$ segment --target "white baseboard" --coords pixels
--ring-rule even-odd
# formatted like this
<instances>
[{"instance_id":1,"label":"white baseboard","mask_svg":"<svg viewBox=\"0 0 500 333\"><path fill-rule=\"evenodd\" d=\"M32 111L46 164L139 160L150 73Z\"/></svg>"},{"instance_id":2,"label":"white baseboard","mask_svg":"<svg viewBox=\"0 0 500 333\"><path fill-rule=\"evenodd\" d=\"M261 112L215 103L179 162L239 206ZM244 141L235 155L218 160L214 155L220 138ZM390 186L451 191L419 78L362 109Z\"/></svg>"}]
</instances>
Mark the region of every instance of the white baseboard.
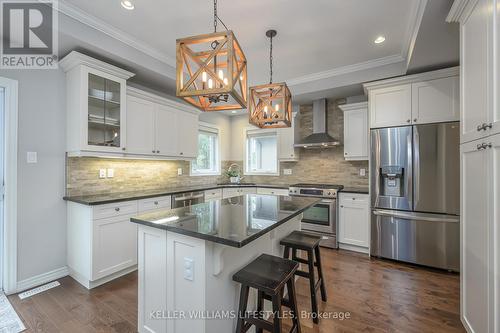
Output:
<instances>
[{"instance_id":1,"label":"white baseboard","mask_svg":"<svg viewBox=\"0 0 500 333\"><path fill-rule=\"evenodd\" d=\"M93 281L88 280L86 277L71 269L69 269L69 275L75 280L87 289L91 289L123 276L137 270L139 266L134 265L130 267L114 273L100 279Z\"/></svg>"},{"instance_id":2,"label":"white baseboard","mask_svg":"<svg viewBox=\"0 0 500 333\"><path fill-rule=\"evenodd\" d=\"M23 291L58 279L69 275L69 270L67 266L65 266L58 269L35 276L18 282L16 290L14 293L22 292Z\"/></svg>"},{"instance_id":3,"label":"white baseboard","mask_svg":"<svg viewBox=\"0 0 500 333\"><path fill-rule=\"evenodd\" d=\"M369 254L369 248L348 244L339 243L339 247L340 249L352 251L362 253Z\"/></svg>"}]
</instances>

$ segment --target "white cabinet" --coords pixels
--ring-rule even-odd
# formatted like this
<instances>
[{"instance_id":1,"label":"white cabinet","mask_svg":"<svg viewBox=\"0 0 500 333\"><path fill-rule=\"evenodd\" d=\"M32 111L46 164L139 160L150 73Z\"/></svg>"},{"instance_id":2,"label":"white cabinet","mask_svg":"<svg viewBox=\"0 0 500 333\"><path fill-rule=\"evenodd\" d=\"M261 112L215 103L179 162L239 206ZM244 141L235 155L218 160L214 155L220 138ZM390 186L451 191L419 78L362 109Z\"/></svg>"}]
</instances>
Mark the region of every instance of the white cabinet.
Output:
<instances>
[{"instance_id":1,"label":"white cabinet","mask_svg":"<svg viewBox=\"0 0 500 333\"><path fill-rule=\"evenodd\" d=\"M190 113L185 112L178 114L178 129L179 133L178 140L178 154L183 157L194 158L198 155L198 115Z\"/></svg>"},{"instance_id":2,"label":"white cabinet","mask_svg":"<svg viewBox=\"0 0 500 333\"><path fill-rule=\"evenodd\" d=\"M453 67L436 71L390 79L364 84L364 88L368 92L370 128L376 128L454 121L459 121L459 67Z\"/></svg>"},{"instance_id":3,"label":"white cabinet","mask_svg":"<svg viewBox=\"0 0 500 333\"><path fill-rule=\"evenodd\" d=\"M289 194L289 193L288 189L272 188L257 188L257 194L268 195L273 195L288 196Z\"/></svg>"},{"instance_id":4,"label":"white cabinet","mask_svg":"<svg viewBox=\"0 0 500 333\"><path fill-rule=\"evenodd\" d=\"M411 123L411 84L408 84L394 86L371 90L369 93L370 123L372 128L384 127L399 126Z\"/></svg>"},{"instance_id":5,"label":"white cabinet","mask_svg":"<svg viewBox=\"0 0 500 333\"><path fill-rule=\"evenodd\" d=\"M215 200L222 199L222 189L212 189L210 190L206 190L205 193L205 201Z\"/></svg>"},{"instance_id":6,"label":"white cabinet","mask_svg":"<svg viewBox=\"0 0 500 333\"><path fill-rule=\"evenodd\" d=\"M126 80L135 74L74 51L59 62L66 75L66 103L67 113L66 122L67 152L71 155L77 155L94 152L105 153L122 153L126 145L125 131L126 127Z\"/></svg>"},{"instance_id":7,"label":"white cabinet","mask_svg":"<svg viewBox=\"0 0 500 333\"><path fill-rule=\"evenodd\" d=\"M141 214L147 212L152 212L156 210L164 209L168 209L171 208L171 196L163 196L161 197L157 197L139 200L138 203L138 213Z\"/></svg>"},{"instance_id":8,"label":"white cabinet","mask_svg":"<svg viewBox=\"0 0 500 333\"><path fill-rule=\"evenodd\" d=\"M459 94L459 76L455 76L438 79L414 83L412 85L412 124L420 124L450 121L457 121L460 119Z\"/></svg>"},{"instance_id":9,"label":"white cabinet","mask_svg":"<svg viewBox=\"0 0 500 333\"><path fill-rule=\"evenodd\" d=\"M369 196L365 194L341 193L339 195L339 247L350 250L366 253L368 253L369 243L369 224L370 220L369 205Z\"/></svg>"},{"instance_id":10,"label":"white cabinet","mask_svg":"<svg viewBox=\"0 0 500 333\"><path fill-rule=\"evenodd\" d=\"M126 116L128 120L126 132L127 144L125 152L135 154L144 154L149 155L155 153L155 122L156 112L155 105L148 101L132 96L127 96L127 107Z\"/></svg>"},{"instance_id":11,"label":"white cabinet","mask_svg":"<svg viewBox=\"0 0 500 333\"><path fill-rule=\"evenodd\" d=\"M255 187L237 187L233 188L223 188L222 192L223 194L223 199L239 196L241 196L247 194L256 194L257 192L257 188Z\"/></svg>"},{"instance_id":12,"label":"white cabinet","mask_svg":"<svg viewBox=\"0 0 500 333\"><path fill-rule=\"evenodd\" d=\"M294 147L295 141L295 137L297 129L296 126L296 112L292 116L292 126L289 128L284 128L278 129L279 151L279 160L284 162L289 161L298 161L299 157L299 149Z\"/></svg>"},{"instance_id":13,"label":"white cabinet","mask_svg":"<svg viewBox=\"0 0 500 333\"><path fill-rule=\"evenodd\" d=\"M180 134L179 127L179 113L174 109L167 106L156 104L157 110L155 120L155 153L164 156L177 156L178 152L179 138Z\"/></svg>"},{"instance_id":14,"label":"white cabinet","mask_svg":"<svg viewBox=\"0 0 500 333\"><path fill-rule=\"evenodd\" d=\"M339 107L344 113L344 158L347 160L368 160L368 103L366 102L341 105Z\"/></svg>"}]
</instances>

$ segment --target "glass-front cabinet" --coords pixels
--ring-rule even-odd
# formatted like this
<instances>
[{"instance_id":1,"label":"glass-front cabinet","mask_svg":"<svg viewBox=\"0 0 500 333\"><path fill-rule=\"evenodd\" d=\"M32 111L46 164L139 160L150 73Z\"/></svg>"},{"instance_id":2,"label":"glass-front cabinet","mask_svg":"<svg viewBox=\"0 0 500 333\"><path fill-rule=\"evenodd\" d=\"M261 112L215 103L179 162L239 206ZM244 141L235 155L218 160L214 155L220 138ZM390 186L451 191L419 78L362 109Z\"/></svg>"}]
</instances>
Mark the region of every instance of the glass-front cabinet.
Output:
<instances>
[{"instance_id":1,"label":"glass-front cabinet","mask_svg":"<svg viewBox=\"0 0 500 333\"><path fill-rule=\"evenodd\" d=\"M59 63L66 73L67 87L67 150L69 155L82 155L96 153L108 153L113 154L126 152L125 132L126 120L126 81L135 74L77 52L72 52Z\"/></svg>"}]
</instances>

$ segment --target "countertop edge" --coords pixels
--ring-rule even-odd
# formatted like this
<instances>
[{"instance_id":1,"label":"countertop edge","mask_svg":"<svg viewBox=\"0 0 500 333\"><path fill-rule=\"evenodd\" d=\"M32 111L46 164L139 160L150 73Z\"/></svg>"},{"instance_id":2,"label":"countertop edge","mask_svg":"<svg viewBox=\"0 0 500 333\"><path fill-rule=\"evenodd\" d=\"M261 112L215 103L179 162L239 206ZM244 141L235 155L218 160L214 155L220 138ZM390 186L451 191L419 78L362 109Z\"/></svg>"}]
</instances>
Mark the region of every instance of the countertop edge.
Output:
<instances>
[{"instance_id":1,"label":"countertop edge","mask_svg":"<svg viewBox=\"0 0 500 333\"><path fill-rule=\"evenodd\" d=\"M369 194L369 190L368 188L364 189L362 188L358 189L354 188L345 188L341 190L338 192L343 193L348 193L365 194Z\"/></svg>"}]
</instances>

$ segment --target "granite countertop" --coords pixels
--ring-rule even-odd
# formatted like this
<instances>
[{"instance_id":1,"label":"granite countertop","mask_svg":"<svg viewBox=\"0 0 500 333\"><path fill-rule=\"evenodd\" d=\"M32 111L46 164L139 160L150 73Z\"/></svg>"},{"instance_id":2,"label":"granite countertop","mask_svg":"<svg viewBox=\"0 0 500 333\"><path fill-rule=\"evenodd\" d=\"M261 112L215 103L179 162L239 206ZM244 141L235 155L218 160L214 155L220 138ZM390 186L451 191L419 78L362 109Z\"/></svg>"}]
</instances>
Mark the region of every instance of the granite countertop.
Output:
<instances>
[{"instance_id":1,"label":"granite countertop","mask_svg":"<svg viewBox=\"0 0 500 333\"><path fill-rule=\"evenodd\" d=\"M64 200L78 203L86 205L98 205L133 200L143 199L176 194L197 191L201 191L220 188L245 187L278 188L276 189L288 189L289 185L287 184L262 184L246 183L232 184L228 183L226 184L213 184L193 186L178 187L174 187L155 190L145 190L129 192L114 193L78 196L67 196L63 197Z\"/></svg>"},{"instance_id":2,"label":"granite countertop","mask_svg":"<svg viewBox=\"0 0 500 333\"><path fill-rule=\"evenodd\" d=\"M367 187L345 187L339 192L354 193L365 194L369 194L369 188Z\"/></svg>"},{"instance_id":3,"label":"granite countertop","mask_svg":"<svg viewBox=\"0 0 500 333\"><path fill-rule=\"evenodd\" d=\"M300 214L321 199L315 198L279 196L251 194L225 199L215 200L186 207L165 210L144 214L131 218L131 222L182 234L238 248L242 247Z\"/></svg>"}]
</instances>

